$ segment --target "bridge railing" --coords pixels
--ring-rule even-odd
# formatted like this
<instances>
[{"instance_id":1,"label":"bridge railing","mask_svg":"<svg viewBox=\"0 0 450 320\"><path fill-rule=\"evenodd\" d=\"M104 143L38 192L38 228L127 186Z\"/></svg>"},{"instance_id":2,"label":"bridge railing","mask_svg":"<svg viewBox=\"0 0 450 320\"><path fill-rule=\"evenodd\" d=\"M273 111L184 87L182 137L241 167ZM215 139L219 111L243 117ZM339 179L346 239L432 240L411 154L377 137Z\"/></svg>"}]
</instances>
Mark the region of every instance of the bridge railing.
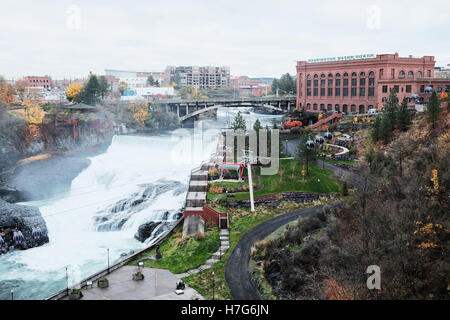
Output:
<instances>
[{"instance_id":1,"label":"bridge railing","mask_svg":"<svg viewBox=\"0 0 450 320\"><path fill-rule=\"evenodd\" d=\"M286 101L295 101L297 97L275 97L271 98L239 98L209 99L179 99L159 100L154 102L166 104L175 103L173 104L180 103L219 103L230 102L228 103L235 102L260 102L281 101L279 102ZM151 103L155 101L150 101Z\"/></svg>"}]
</instances>

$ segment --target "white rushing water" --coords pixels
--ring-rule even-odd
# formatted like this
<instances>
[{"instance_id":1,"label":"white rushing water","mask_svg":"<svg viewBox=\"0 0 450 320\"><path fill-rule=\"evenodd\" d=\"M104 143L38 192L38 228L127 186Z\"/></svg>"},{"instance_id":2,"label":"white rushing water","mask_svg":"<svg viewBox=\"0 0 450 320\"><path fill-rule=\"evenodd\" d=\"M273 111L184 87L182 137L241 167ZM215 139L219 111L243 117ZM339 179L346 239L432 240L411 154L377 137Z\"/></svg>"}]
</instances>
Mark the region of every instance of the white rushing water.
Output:
<instances>
[{"instance_id":1,"label":"white rushing water","mask_svg":"<svg viewBox=\"0 0 450 320\"><path fill-rule=\"evenodd\" d=\"M146 245L133 238L140 225L146 222L162 219L165 212L169 211L169 221L184 204L191 169L197 166L216 150L218 129L222 128L232 121L237 109L220 109L216 121L210 120L201 121L202 130L181 129L161 134L145 136L115 136L108 150L103 154L90 158L91 164L72 181L70 194L61 194L46 200L25 203L39 208L47 224L50 242L43 246L23 251L17 251L0 256L0 299L8 299L12 288L16 299L42 299L66 287L66 267L68 267L69 285L74 284L92 274L108 266L107 252L109 248L110 265L120 260L122 254L143 249ZM118 230L99 232L93 220L96 216L118 201L131 198L134 193L142 192L149 183L167 185L167 181L183 184L183 192L174 193L174 190L169 188L160 194L156 194L143 208L131 214ZM249 128L258 117L263 125L270 124L276 116L257 115L253 114L244 114Z\"/></svg>"}]
</instances>

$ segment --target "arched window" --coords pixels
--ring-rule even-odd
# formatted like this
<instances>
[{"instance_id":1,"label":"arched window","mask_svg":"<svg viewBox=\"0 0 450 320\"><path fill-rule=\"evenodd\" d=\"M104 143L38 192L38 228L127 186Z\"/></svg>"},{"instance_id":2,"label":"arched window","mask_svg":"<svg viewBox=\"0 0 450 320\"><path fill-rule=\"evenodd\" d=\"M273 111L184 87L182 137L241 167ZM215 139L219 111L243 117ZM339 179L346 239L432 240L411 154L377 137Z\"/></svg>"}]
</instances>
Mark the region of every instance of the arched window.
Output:
<instances>
[{"instance_id":1,"label":"arched window","mask_svg":"<svg viewBox=\"0 0 450 320\"><path fill-rule=\"evenodd\" d=\"M348 73L346 71L343 76L346 77L348 77Z\"/></svg>"},{"instance_id":2,"label":"arched window","mask_svg":"<svg viewBox=\"0 0 450 320\"><path fill-rule=\"evenodd\" d=\"M409 71L408 73L408 77L411 77L412 78L414 74L413 71Z\"/></svg>"},{"instance_id":3,"label":"arched window","mask_svg":"<svg viewBox=\"0 0 450 320\"><path fill-rule=\"evenodd\" d=\"M405 73L402 69L399 73L399 77L403 78L404 76L405 78Z\"/></svg>"},{"instance_id":4,"label":"arched window","mask_svg":"<svg viewBox=\"0 0 450 320\"><path fill-rule=\"evenodd\" d=\"M375 75L374 71L370 71L369 74L369 76L375 76Z\"/></svg>"},{"instance_id":5,"label":"arched window","mask_svg":"<svg viewBox=\"0 0 450 320\"><path fill-rule=\"evenodd\" d=\"M331 74L332 73L328 74L328 78L332 78L334 76Z\"/></svg>"},{"instance_id":6,"label":"arched window","mask_svg":"<svg viewBox=\"0 0 450 320\"><path fill-rule=\"evenodd\" d=\"M351 107L351 112L354 113L356 112L356 105L352 104Z\"/></svg>"},{"instance_id":7,"label":"arched window","mask_svg":"<svg viewBox=\"0 0 450 320\"><path fill-rule=\"evenodd\" d=\"M343 111L344 113L348 113L348 106L349 105L345 104L343 106Z\"/></svg>"},{"instance_id":8,"label":"arched window","mask_svg":"<svg viewBox=\"0 0 450 320\"><path fill-rule=\"evenodd\" d=\"M362 77L366 76L365 75L365 72L361 72L360 75Z\"/></svg>"},{"instance_id":9,"label":"arched window","mask_svg":"<svg viewBox=\"0 0 450 320\"><path fill-rule=\"evenodd\" d=\"M422 72L420 71L417 72L417 77L421 78L422 76Z\"/></svg>"},{"instance_id":10,"label":"arched window","mask_svg":"<svg viewBox=\"0 0 450 320\"><path fill-rule=\"evenodd\" d=\"M318 105L316 104L313 105L313 110L317 110Z\"/></svg>"},{"instance_id":11,"label":"arched window","mask_svg":"<svg viewBox=\"0 0 450 320\"><path fill-rule=\"evenodd\" d=\"M324 104L320 104L320 110L325 110L325 105Z\"/></svg>"},{"instance_id":12,"label":"arched window","mask_svg":"<svg viewBox=\"0 0 450 320\"><path fill-rule=\"evenodd\" d=\"M360 114L364 114L364 105L360 105L359 108L359 112Z\"/></svg>"},{"instance_id":13,"label":"arched window","mask_svg":"<svg viewBox=\"0 0 450 320\"><path fill-rule=\"evenodd\" d=\"M325 78L325 74L321 74L321 78Z\"/></svg>"},{"instance_id":14,"label":"arched window","mask_svg":"<svg viewBox=\"0 0 450 320\"><path fill-rule=\"evenodd\" d=\"M340 77L341 76L340 73L336 73L335 77Z\"/></svg>"},{"instance_id":15,"label":"arched window","mask_svg":"<svg viewBox=\"0 0 450 320\"><path fill-rule=\"evenodd\" d=\"M327 110L330 111L332 110L332 104L328 104L327 106Z\"/></svg>"},{"instance_id":16,"label":"arched window","mask_svg":"<svg viewBox=\"0 0 450 320\"><path fill-rule=\"evenodd\" d=\"M311 79L311 75L309 73L307 76L308 79Z\"/></svg>"},{"instance_id":17,"label":"arched window","mask_svg":"<svg viewBox=\"0 0 450 320\"><path fill-rule=\"evenodd\" d=\"M309 102L307 105L307 110L311 110L311 105Z\"/></svg>"},{"instance_id":18,"label":"arched window","mask_svg":"<svg viewBox=\"0 0 450 320\"><path fill-rule=\"evenodd\" d=\"M314 76L315 79L319 77L318 76L316 73Z\"/></svg>"},{"instance_id":19,"label":"arched window","mask_svg":"<svg viewBox=\"0 0 450 320\"><path fill-rule=\"evenodd\" d=\"M356 71L355 73L354 71L352 74L352 77L356 77L357 75Z\"/></svg>"},{"instance_id":20,"label":"arched window","mask_svg":"<svg viewBox=\"0 0 450 320\"><path fill-rule=\"evenodd\" d=\"M340 112L340 105L338 104L335 105L335 110L336 112Z\"/></svg>"}]
</instances>

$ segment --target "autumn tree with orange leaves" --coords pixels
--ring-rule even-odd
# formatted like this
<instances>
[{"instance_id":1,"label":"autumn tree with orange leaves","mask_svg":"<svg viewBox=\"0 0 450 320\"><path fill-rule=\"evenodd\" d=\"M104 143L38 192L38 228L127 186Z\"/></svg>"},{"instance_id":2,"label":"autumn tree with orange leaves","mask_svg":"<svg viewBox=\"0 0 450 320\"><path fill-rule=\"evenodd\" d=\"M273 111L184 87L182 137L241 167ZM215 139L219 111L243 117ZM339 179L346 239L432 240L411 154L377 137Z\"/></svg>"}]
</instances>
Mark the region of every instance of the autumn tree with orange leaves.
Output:
<instances>
[{"instance_id":1,"label":"autumn tree with orange leaves","mask_svg":"<svg viewBox=\"0 0 450 320\"><path fill-rule=\"evenodd\" d=\"M5 106L13 103L14 101L14 89L1 75L0 77L0 107L1 105Z\"/></svg>"}]
</instances>

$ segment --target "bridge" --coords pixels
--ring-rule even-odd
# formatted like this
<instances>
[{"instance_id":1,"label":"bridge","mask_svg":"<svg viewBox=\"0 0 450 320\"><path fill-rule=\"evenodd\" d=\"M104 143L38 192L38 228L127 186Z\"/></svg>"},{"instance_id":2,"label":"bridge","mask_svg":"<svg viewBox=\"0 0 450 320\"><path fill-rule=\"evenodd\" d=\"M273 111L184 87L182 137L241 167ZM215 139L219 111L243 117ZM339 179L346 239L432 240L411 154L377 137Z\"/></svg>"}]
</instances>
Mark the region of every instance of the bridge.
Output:
<instances>
[{"instance_id":1,"label":"bridge","mask_svg":"<svg viewBox=\"0 0 450 320\"><path fill-rule=\"evenodd\" d=\"M199 115L210 110L216 109L220 107L248 107L263 108L282 113L292 111L296 105L296 97L274 97L272 98L255 98L233 99L214 99L192 100L187 100L177 99L167 100L149 101L150 108L162 107L167 112L172 112L177 114L181 122Z\"/></svg>"}]
</instances>

